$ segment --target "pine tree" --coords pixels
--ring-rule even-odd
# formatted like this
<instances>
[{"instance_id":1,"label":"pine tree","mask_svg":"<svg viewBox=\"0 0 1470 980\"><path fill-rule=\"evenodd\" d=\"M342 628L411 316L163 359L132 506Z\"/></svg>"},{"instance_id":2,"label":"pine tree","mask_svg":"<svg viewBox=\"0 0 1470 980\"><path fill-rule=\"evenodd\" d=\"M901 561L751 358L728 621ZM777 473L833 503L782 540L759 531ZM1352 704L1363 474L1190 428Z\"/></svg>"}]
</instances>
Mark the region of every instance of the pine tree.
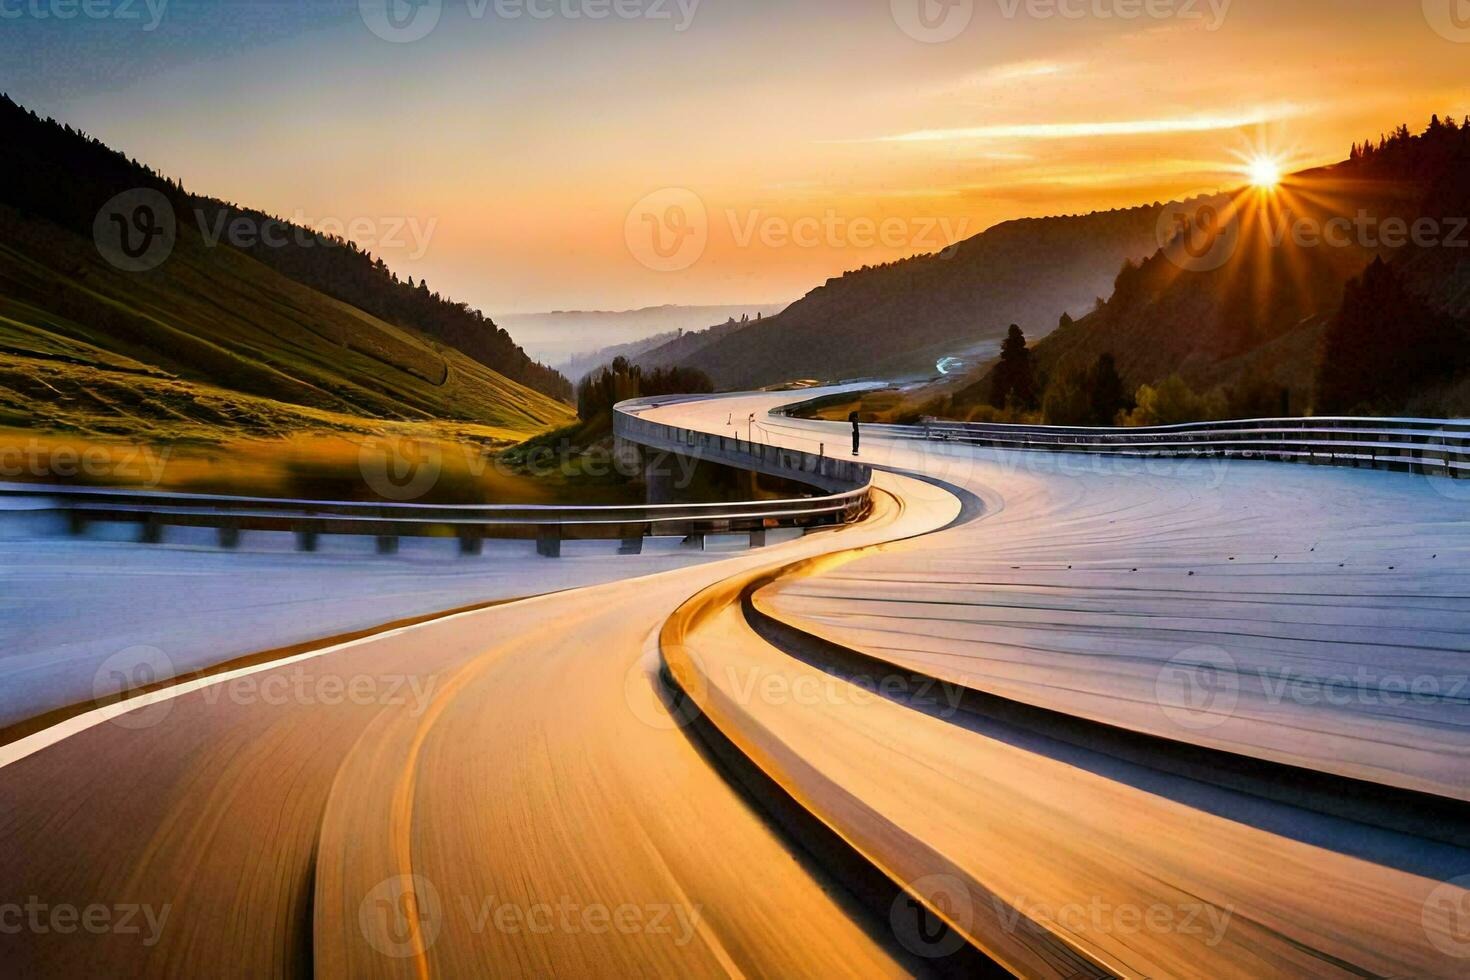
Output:
<instances>
[{"instance_id":1,"label":"pine tree","mask_svg":"<svg viewBox=\"0 0 1470 980\"><path fill-rule=\"evenodd\" d=\"M1425 302L1405 289L1394 268L1379 257L1358 278L1347 283L1342 308L1325 332L1319 356L1316 404L1317 412L1335 414L1389 409L1402 403L1410 393L1463 369L1465 342L1462 329L1450 318L1431 309Z\"/></svg>"},{"instance_id":2,"label":"pine tree","mask_svg":"<svg viewBox=\"0 0 1470 980\"><path fill-rule=\"evenodd\" d=\"M1021 328L1013 323L1002 346L1000 360L995 370L992 381L991 403L994 407L1004 409L1014 405L1024 410L1036 408L1037 400L1032 356Z\"/></svg>"},{"instance_id":3,"label":"pine tree","mask_svg":"<svg viewBox=\"0 0 1470 980\"><path fill-rule=\"evenodd\" d=\"M1117 369L1114 356L1110 353L1101 354L1089 372L1088 379L1091 424L1098 426L1112 426L1119 412L1128 410L1131 406L1125 385Z\"/></svg>"}]
</instances>

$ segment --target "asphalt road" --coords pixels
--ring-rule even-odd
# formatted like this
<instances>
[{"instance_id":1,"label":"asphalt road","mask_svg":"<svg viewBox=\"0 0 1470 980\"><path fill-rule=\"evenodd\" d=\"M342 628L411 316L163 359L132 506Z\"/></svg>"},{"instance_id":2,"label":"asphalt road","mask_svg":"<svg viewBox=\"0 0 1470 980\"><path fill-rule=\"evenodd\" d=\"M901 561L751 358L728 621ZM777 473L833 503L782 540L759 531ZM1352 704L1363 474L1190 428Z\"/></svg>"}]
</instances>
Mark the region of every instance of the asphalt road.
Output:
<instances>
[{"instance_id":1,"label":"asphalt road","mask_svg":"<svg viewBox=\"0 0 1470 980\"><path fill-rule=\"evenodd\" d=\"M20 976L203 974L368 976L889 975L986 972L987 957L1023 976L1459 976L1470 962L1464 924L1470 855L1463 845L1466 705L1450 688L1465 665L1468 526L1459 502L1422 478L1254 464L1155 464L1148 472L1070 471L1037 458L869 438L866 459L880 466L878 505L868 523L713 563L454 616L83 717L0 764L0 959ZM785 395L674 404L646 416L721 433L754 411L768 439L801 448L845 445L844 427L763 418ZM1396 702L1389 672L1419 681L1423 695ZM1434 812L1434 826L1402 826L1403 811ZM1352 789L1384 789L1366 809Z\"/></svg>"}]
</instances>

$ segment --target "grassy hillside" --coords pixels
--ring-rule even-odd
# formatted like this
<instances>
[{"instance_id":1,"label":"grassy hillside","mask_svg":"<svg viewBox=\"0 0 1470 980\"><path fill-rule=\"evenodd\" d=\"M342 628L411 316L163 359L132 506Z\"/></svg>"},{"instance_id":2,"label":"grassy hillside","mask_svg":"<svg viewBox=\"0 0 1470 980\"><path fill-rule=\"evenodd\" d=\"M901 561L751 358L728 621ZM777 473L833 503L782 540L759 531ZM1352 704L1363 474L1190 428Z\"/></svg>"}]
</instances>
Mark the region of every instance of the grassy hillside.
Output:
<instances>
[{"instance_id":1,"label":"grassy hillside","mask_svg":"<svg viewBox=\"0 0 1470 980\"><path fill-rule=\"evenodd\" d=\"M287 432L309 427L341 428L366 421L459 421L528 436L571 419L566 405L508 380L458 350L302 286L232 248L208 246L196 232L184 225L170 260L151 272L124 273L103 260L91 241L46 220L0 205L0 421L46 429L173 437Z\"/></svg>"},{"instance_id":2,"label":"grassy hillside","mask_svg":"<svg viewBox=\"0 0 1470 980\"><path fill-rule=\"evenodd\" d=\"M1124 259L1138 259L1156 250L1159 205L1089 215L1015 221L999 225L948 250L849 273L818 288L780 314L743 328L678 358L678 364L706 371L723 388L761 387L793 379L932 373L939 357L967 354L997 343L1010 323L1021 323L1038 336L1055 325L1061 312L1084 313L1106 292Z\"/></svg>"},{"instance_id":3,"label":"grassy hillside","mask_svg":"<svg viewBox=\"0 0 1470 980\"><path fill-rule=\"evenodd\" d=\"M219 263L227 278L239 279L237 259L245 254L280 275L268 288L288 280L368 314L365 327L356 332L342 313L332 317L340 326L321 328L331 340L372 357L381 355L401 369L417 358L425 361L410 370L436 386L443 380L434 355L409 355L403 345L420 346L426 338L453 348L497 374L555 398L570 400L571 385L556 372L531 360L506 333L478 312L430 291L426 284L400 281L382 262L348 241L323 235L251 209L188 193L181 186L76 131L32 114L0 95L0 129L7 149L0 157L0 203L14 209L8 222L34 220L72 235L52 241L45 260L62 279L86 261L81 252L96 250L91 240L104 208L116 195L141 189L165 199L180 233L180 256L170 256L158 271L171 289L170 302L181 298L181 289L204 289L203 302L209 302L210 273L200 273ZM253 316L248 305L231 312L235 321L221 330L217 317L202 325L205 344L229 339L229 330ZM251 233L228 237L205 248L201 229L222 231L239 223ZM259 297L287 315L294 301ZM195 266L170 277L168 267L178 259ZM206 353L186 337L182 342L198 358ZM252 385L261 382L260 370L243 370ZM174 350L160 346L150 354L166 359ZM233 387L233 376L215 376L213 380ZM45 237L40 226L26 229L27 235ZM393 336L396 330L413 335L413 341ZM137 312L125 294L120 304ZM269 373L280 365L255 365ZM149 279L154 273L135 273L137 279Z\"/></svg>"},{"instance_id":4,"label":"grassy hillside","mask_svg":"<svg viewBox=\"0 0 1470 980\"><path fill-rule=\"evenodd\" d=\"M228 244L208 241L187 209L210 205L88 139L0 101L0 122L8 139L0 191L0 425L36 430L117 435L152 441L226 441L244 436L279 436L311 430L362 432L394 424L470 427L488 441L509 442L565 424L573 417L567 404L504 377L480 358L416 327L411 316L387 320L281 272L296 261L271 253L269 264ZM109 193L144 186L165 193L179 211L178 236L165 262L145 272L127 272L105 258L93 236L93 219ZM298 250L324 270L363 254L337 245Z\"/></svg>"}]
</instances>

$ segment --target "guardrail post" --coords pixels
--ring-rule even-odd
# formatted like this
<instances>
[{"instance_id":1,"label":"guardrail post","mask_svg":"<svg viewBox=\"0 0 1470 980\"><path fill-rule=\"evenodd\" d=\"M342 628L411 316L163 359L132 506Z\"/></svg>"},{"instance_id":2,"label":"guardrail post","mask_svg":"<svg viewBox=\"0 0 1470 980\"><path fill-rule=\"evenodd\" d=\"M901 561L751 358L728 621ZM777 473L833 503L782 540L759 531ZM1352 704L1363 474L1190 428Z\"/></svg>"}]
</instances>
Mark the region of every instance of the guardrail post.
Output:
<instances>
[{"instance_id":1,"label":"guardrail post","mask_svg":"<svg viewBox=\"0 0 1470 980\"><path fill-rule=\"evenodd\" d=\"M683 546L702 551L706 551L706 534L703 532L693 532L686 536L682 543Z\"/></svg>"},{"instance_id":2,"label":"guardrail post","mask_svg":"<svg viewBox=\"0 0 1470 980\"><path fill-rule=\"evenodd\" d=\"M392 555L397 554L399 547L399 538L395 535L379 535L376 539L376 550L378 555Z\"/></svg>"},{"instance_id":3,"label":"guardrail post","mask_svg":"<svg viewBox=\"0 0 1470 980\"><path fill-rule=\"evenodd\" d=\"M622 537L619 550L619 555L641 555L643 551L646 529L640 527L627 530Z\"/></svg>"},{"instance_id":4,"label":"guardrail post","mask_svg":"<svg viewBox=\"0 0 1470 980\"><path fill-rule=\"evenodd\" d=\"M147 544L158 544L162 542L163 536L163 526L161 518L157 515L151 514L145 516L142 527L140 542Z\"/></svg>"},{"instance_id":5,"label":"guardrail post","mask_svg":"<svg viewBox=\"0 0 1470 980\"><path fill-rule=\"evenodd\" d=\"M464 531L459 536L459 555L468 557L479 556L483 554L484 539L482 534L478 531Z\"/></svg>"},{"instance_id":6,"label":"guardrail post","mask_svg":"<svg viewBox=\"0 0 1470 980\"><path fill-rule=\"evenodd\" d=\"M313 527L303 527L297 529L295 533L296 539L296 547L298 551L310 553L318 551L319 542L319 532Z\"/></svg>"},{"instance_id":7,"label":"guardrail post","mask_svg":"<svg viewBox=\"0 0 1470 980\"><path fill-rule=\"evenodd\" d=\"M767 533L766 529L762 528L750 531L749 538L749 546L752 550L766 547L767 543Z\"/></svg>"},{"instance_id":8,"label":"guardrail post","mask_svg":"<svg viewBox=\"0 0 1470 980\"><path fill-rule=\"evenodd\" d=\"M546 525L539 528L537 544L538 556L549 558L557 558L561 557L562 533L559 525Z\"/></svg>"},{"instance_id":9,"label":"guardrail post","mask_svg":"<svg viewBox=\"0 0 1470 980\"><path fill-rule=\"evenodd\" d=\"M237 525L229 524L223 524L217 530L218 546L224 549L234 549L239 546L240 538L240 530Z\"/></svg>"},{"instance_id":10,"label":"guardrail post","mask_svg":"<svg viewBox=\"0 0 1470 980\"><path fill-rule=\"evenodd\" d=\"M69 533L75 536L83 535L86 531L88 522L85 513L79 510L73 509L68 511L68 525Z\"/></svg>"}]
</instances>

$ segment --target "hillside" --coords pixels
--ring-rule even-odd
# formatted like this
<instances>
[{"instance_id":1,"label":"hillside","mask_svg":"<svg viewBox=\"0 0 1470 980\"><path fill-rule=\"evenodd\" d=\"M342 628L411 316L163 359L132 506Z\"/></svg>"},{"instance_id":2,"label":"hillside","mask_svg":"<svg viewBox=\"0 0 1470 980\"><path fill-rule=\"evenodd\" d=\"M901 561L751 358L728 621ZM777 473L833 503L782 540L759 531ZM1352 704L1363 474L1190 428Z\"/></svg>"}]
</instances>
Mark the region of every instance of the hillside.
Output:
<instances>
[{"instance_id":1,"label":"hillside","mask_svg":"<svg viewBox=\"0 0 1470 980\"><path fill-rule=\"evenodd\" d=\"M1436 121L1421 137L1404 129L1338 165L1293 175L1272 191L1244 189L1219 200L1188 202L1183 211L1192 214L1205 204L1230 217L1237 243L1219 268L1202 267L1178 239L1137 265L1129 264L1117 277L1108 302L1092 314L1062 327L1035 345L1034 356L1042 380L1079 372L1109 353L1130 389L1177 374L1195 390L1256 385L1286 391L1292 410L1322 409L1316 385L1328 336L1340 325L1345 294L1376 260L1393 271L1372 285L1374 291L1392 296L1398 285L1429 308L1416 316L1409 301L1383 304L1370 328L1391 348L1441 347L1428 334L1454 329L1440 325L1421 337L1414 324L1434 314L1450 322L1470 316L1470 236L1463 221L1470 187L1470 130ZM1367 367L1392 379L1397 390L1330 406L1330 410L1402 411L1470 370L1464 344L1452 345L1434 368L1383 362ZM954 398L960 408L989 400L991 374ZM1394 233L1427 218L1434 239ZM1333 223L1347 234L1326 236Z\"/></svg>"},{"instance_id":2,"label":"hillside","mask_svg":"<svg viewBox=\"0 0 1470 980\"><path fill-rule=\"evenodd\" d=\"M1011 323L1021 323L1038 336L1055 325L1061 312L1085 313L1106 293L1124 259L1140 259L1157 249L1156 229L1161 205L1085 215L1006 222L943 252L850 272L815 289L788 309L681 356L679 364L705 371L723 388L758 387L805 377L827 378L932 373L939 359L994 347Z\"/></svg>"},{"instance_id":3,"label":"hillside","mask_svg":"<svg viewBox=\"0 0 1470 980\"><path fill-rule=\"evenodd\" d=\"M561 417L561 409L518 392L522 384L552 398L570 400L571 384L552 370L529 359L506 333L476 311L432 293L423 283L402 282L380 261L352 244L248 209L197 195L71 128L38 117L0 96L0 132L5 133L6 153L0 156L0 205L7 205L5 242L37 248L33 265L6 269L7 300L37 307L35 314L72 322L60 332L157 368L228 388L313 406L324 402L363 411L464 416L478 402L523 402L537 418ZM103 208L118 194L140 190L163 195L179 242L159 268L125 273L101 261L93 232ZM253 230L251 236L212 241L202 231L238 224ZM469 387L488 386L484 397L444 388L450 374ZM352 349L336 380L326 350ZM87 287L70 295L84 275ZM402 389L404 375L418 379Z\"/></svg>"},{"instance_id":4,"label":"hillside","mask_svg":"<svg viewBox=\"0 0 1470 980\"><path fill-rule=\"evenodd\" d=\"M388 321L310 285L334 268L379 267L362 253L343 245L265 249L270 264L227 244L211 243L186 216L177 221L177 238L162 264L145 271L126 271L104 256L92 231L99 209L117 192L140 186L163 193L180 215L224 204L186 195L180 188L76 132L35 117L0 98L0 121L8 150L0 160L0 425L159 440L281 436L311 429L364 431L370 422L451 422L479 426L484 437L509 442L570 420L568 406L505 377L484 362L501 341L480 346L481 359L414 326L407 313L434 303L405 299L402 318ZM280 271L294 266L308 283ZM378 298L391 300L396 290L387 287Z\"/></svg>"},{"instance_id":5,"label":"hillside","mask_svg":"<svg viewBox=\"0 0 1470 980\"><path fill-rule=\"evenodd\" d=\"M695 355L723 339L759 325L762 321L730 320L724 323L696 331L686 331L651 349L641 352L630 359L643 368L648 370L679 366L691 360Z\"/></svg>"}]
</instances>

